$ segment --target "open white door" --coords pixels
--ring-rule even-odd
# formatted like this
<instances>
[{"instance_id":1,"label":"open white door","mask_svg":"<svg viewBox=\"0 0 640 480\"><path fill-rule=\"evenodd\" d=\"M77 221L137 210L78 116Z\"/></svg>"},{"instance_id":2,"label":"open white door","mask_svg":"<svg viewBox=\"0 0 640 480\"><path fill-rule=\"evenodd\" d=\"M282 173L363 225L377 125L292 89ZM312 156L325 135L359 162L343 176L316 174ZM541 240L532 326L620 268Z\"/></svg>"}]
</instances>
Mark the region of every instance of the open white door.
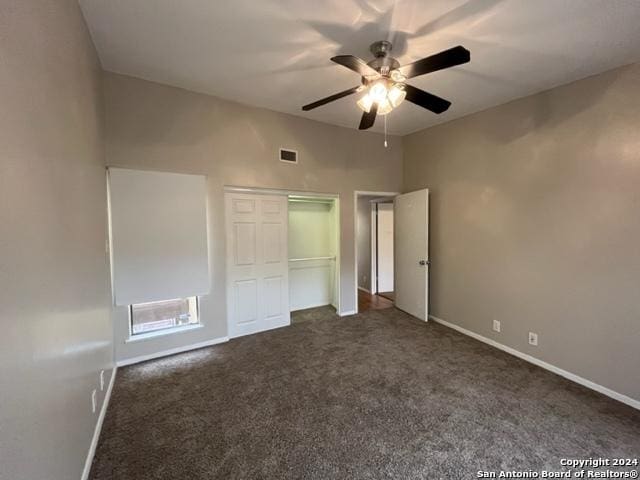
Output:
<instances>
[{"instance_id":1,"label":"open white door","mask_svg":"<svg viewBox=\"0 0 640 480\"><path fill-rule=\"evenodd\" d=\"M428 190L427 189L396 196L394 203L395 233L395 306L400 309L418 318L426 321L428 317L428 279L429 273L428 240L429 225L428 212Z\"/></svg>"},{"instance_id":2,"label":"open white door","mask_svg":"<svg viewBox=\"0 0 640 480\"><path fill-rule=\"evenodd\" d=\"M227 289L228 327L231 338L289 325L290 321L288 277L288 223L287 200L286 196L250 194L242 194L227 192L225 196L226 222Z\"/></svg>"}]
</instances>

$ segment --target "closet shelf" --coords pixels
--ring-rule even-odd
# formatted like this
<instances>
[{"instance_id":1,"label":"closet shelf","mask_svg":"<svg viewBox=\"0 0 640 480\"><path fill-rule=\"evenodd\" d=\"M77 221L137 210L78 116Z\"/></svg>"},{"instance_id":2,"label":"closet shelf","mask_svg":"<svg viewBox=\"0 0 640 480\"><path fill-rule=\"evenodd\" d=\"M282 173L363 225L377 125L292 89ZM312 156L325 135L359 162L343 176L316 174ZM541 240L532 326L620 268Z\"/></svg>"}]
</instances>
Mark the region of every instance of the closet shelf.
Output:
<instances>
[{"instance_id":1,"label":"closet shelf","mask_svg":"<svg viewBox=\"0 0 640 480\"><path fill-rule=\"evenodd\" d=\"M297 258L289 259L289 262L312 261L310 260L334 260L337 258L334 256L320 256L322 257L317 257Z\"/></svg>"}]
</instances>

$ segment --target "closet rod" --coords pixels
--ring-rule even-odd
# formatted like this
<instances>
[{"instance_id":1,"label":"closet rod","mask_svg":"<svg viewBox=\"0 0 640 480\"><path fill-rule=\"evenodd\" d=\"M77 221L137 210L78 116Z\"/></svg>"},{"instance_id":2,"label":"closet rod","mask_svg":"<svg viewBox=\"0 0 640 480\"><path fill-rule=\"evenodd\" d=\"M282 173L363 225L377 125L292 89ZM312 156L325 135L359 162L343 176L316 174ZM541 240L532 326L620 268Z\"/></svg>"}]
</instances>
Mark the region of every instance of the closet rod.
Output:
<instances>
[{"instance_id":1,"label":"closet rod","mask_svg":"<svg viewBox=\"0 0 640 480\"><path fill-rule=\"evenodd\" d=\"M315 257L301 258L297 258L289 259L290 262L308 261L313 260L335 260L336 256L325 256L321 257Z\"/></svg>"},{"instance_id":2,"label":"closet rod","mask_svg":"<svg viewBox=\"0 0 640 480\"><path fill-rule=\"evenodd\" d=\"M292 198L288 198L289 202L311 203L328 204L332 204L334 200L330 199L310 199Z\"/></svg>"}]
</instances>

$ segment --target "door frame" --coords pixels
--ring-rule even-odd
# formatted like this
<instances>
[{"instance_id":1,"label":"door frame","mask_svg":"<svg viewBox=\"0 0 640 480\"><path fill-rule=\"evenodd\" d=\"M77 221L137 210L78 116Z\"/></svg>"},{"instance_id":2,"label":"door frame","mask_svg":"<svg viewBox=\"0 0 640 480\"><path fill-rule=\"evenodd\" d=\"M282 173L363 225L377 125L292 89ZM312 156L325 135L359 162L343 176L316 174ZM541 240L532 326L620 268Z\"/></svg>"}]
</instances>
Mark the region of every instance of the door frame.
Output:
<instances>
[{"instance_id":1,"label":"door frame","mask_svg":"<svg viewBox=\"0 0 640 480\"><path fill-rule=\"evenodd\" d=\"M381 199L386 198L392 198L400 194L400 192L380 191L369 191L355 190L353 200L354 233L353 237L354 253L354 284L353 297L355 309L353 313L358 313L358 292L359 288L358 283L358 214L358 197L365 196L373 196ZM370 288L373 284L373 276L369 281ZM373 240L373 228L371 228L372 238ZM369 269L373 272L373 266ZM373 218L373 211L372 213L371 222Z\"/></svg>"},{"instance_id":2,"label":"door frame","mask_svg":"<svg viewBox=\"0 0 640 480\"><path fill-rule=\"evenodd\" d=\"M305 191L301 190L279 189L259 187L250 187L231 185L225 185L223 188L223 195L227 193L262 194L275 195L281 195L285 197L294 196L314 197L326 199L333 199L335 203L336 213L336 255L335 264L336 290L337 294L336 303L336 310L339 316L343 316L350 313L341 311L343 305L341 287L341 247L340 243L341 233L341 217L340 194L336 193L326 193ZM228 276L226 270L226 261L225 263L225 288L228 288ZM226 317L227 331L229 331L229 323L230 319L227 311ZM228 247L225 233L225 258L226 258Z\"/></svg>"}]
</instances>

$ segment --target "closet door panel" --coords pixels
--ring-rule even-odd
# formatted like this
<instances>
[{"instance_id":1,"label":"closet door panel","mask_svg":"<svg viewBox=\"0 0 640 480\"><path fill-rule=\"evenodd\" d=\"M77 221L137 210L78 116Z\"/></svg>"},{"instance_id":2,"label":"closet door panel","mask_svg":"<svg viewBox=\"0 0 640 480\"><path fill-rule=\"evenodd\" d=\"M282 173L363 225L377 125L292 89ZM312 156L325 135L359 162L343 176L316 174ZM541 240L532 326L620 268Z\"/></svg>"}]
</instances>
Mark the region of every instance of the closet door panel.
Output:
<instances>
[{"instance_id":1,"label":"closet door panel","mask_svg":"<svg viewBox=\"0 0 640 480\"><path fill-rule=\"evenodd\" d=\"M288 280L287 243L287 201L286 196L242 194L227 192L225 196L227 251L227 283L228 329L230 338L254 333L290 324Z\"/></svg>"}]
</instances>

